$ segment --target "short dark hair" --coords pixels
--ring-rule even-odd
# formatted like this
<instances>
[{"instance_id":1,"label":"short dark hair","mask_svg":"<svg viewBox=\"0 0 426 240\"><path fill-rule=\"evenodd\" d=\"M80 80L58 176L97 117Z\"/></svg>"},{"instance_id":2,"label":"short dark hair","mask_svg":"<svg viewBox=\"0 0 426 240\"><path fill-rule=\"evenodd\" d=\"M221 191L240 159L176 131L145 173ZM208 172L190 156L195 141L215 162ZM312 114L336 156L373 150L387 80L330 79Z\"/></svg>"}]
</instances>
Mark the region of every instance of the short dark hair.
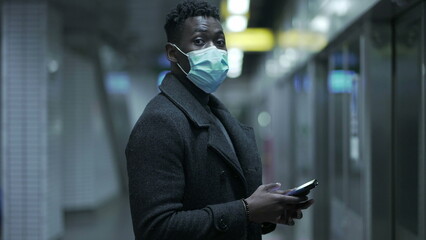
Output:
<instances>
[{"instance_id":1,"label":"short dark hair","mask_svg":"<svg viewBox=\"0 0 426 240\"><path fill-rule=\"evenodd\" d=\"M188 0L178 4L175 9L172 9L166 18L166 23L164 27L167 37L168 42L177 43L180 39L180 34L182 30L184 21L191 17L201 16L208 17L212 17L220 21L219 10L214 6L213 6L207 2L203 1L192 0Z\"/></svg>"}]
</instances>

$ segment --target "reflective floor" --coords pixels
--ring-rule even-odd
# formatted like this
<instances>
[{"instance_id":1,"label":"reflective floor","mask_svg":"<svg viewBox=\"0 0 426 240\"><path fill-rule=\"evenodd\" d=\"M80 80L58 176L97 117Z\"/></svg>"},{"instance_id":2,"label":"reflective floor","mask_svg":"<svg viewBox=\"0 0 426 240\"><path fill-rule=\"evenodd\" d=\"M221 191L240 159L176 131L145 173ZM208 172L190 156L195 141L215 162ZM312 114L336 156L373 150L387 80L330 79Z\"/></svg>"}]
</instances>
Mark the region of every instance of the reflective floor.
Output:
<instances>
[{"instance_id":1,"label":"reflective floor","mask_svg":"<svg viewBox=\"0 0 426 240\"><path fill-rule=\"evenodd\" d=\"M128 200L127 196L122 196L112 200L95 211L70 212L65 214L65 234L60 240L132 240L134 239ZM280 226L273 233L263 236L262 240L283 240L283 233L284 229Z\"/></svg>"},{"instance_id":2,"label":"reflective floor","mask_svg":"<svg viewBox=\"0 0 426 240\"><path fill-rule=\"evenodd\" d=\"M127 196L122 196L112 200L105 204L96 211L87 211L67 213L65 215L65 235L60 239L65 240L134 240L131 220L128 200Z\"/></svg>"}]
</instances>

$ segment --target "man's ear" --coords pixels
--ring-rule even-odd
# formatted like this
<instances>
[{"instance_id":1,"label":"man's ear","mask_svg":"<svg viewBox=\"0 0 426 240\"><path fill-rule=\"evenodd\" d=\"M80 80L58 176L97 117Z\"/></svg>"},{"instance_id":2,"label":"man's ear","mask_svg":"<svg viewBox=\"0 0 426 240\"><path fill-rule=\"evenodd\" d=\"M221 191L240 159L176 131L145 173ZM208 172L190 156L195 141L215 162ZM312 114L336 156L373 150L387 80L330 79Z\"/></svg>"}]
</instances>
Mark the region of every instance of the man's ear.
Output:
<instances>
[{"instance_id":1,"label":"man's ear","mask_svg":"<svg viewBox=\"0 0 426 240\"><path fill-rule=\"evenodd\" d=\"M167 44L165 45L167 57L168 60L174 63L177 63L177 59L176 57L177 51L175 47L170 44Z\"/></svg>"}]
</instances>

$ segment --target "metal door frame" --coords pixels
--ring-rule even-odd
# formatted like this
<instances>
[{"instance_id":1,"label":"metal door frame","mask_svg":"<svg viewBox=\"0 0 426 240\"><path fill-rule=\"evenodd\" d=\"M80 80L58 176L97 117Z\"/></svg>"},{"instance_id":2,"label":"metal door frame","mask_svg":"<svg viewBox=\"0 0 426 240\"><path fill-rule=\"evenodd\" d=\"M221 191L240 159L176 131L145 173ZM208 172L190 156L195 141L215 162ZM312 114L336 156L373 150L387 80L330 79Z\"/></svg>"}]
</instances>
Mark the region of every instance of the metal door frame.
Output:
<instances>
[{"instance_id":1,"label":"metal door frame","mask_svg":"<svg viewBox=\"0 0 426 240\"><path fill-rule=\"evenodd\" d=\"M316 203L314 207L314 218L313 233L317 240L330 240L330 196L329 157L329 148L327 139L329 139L328 112L328 101L329 103L327 86L328 62L324 56L320 56L316 59L309 63L312 70L312 85L314 92L314 98L313 116L315 120L313 125L314 127L314 155L316 156L315 167L316 175L321 185L321 191L316 192L315 195Z\"/></svg>"},{"instance_id":2,"label":"metal door frame","mask_svg":"<svg viewBox=\"0 0 426 240\"><path fill-rule=\"evenodd\" d=\"M366 114L362 117L363 128L361 133L363 154L365 158L366 181L367 193L364 199L365 206L364 210L366 217L366 234L365 239L369 240L382 239L392 239L392 165L390 160L392 157L391 144L392 132L392 85L391 81L392 77L391 42L392 34L390 21L376 21L374 18L368 19L364 22L364 33L361 37L361 59L363 72L362 79L362 85L365 90L362 97L363 112ZM380 172L375 172L375 169L380 169Z\"/></svg>"},{"instance_id":3,"label":"metal door frame","mask_svg":"<svg viewBox=\"0 0 426 240\"><path fill-rule=\"evenodd\" d=\"M349 164L350 158L349 154L350 148L349 138L350 134L349 129L350 124L349 107L351 99L348 96L343 98L341 113L343 115L341 119L342 123L342 130L341 134L343 143L342 144L342 171L343 191L342 202L334 195L330 194L330 224L340 224L341 227L335 227L330 229L330 238L333 239L338 238L338 239L346 237L348 229L354 229L354 220L359 220L359 230L363 231L362 236L365 236L368 229L365 220L368 216L363 208L360 213L356 213L353 209L347 206L347 201L349 197L349 192L351 188L349 182ZM339 41L335 43L333 48L329 49L328 54L328 72L334 69L334 65L331 55L336 51L342 52L343 60L343 64L342 68L348 70L348 44L354 43L359 45L359 60L360 68L358 73L360 78L365 74L362 63L363 50L361 41L364 30L362 26L352 27L352 31L347 33L341 37ZM328 150L329 154L329 172L330 178L329 182L331 194L336 181L334 177L335 161L334 151L335 147L334 130L333 126L336 120L333 116L335 115L335 110L332 104L335 100L333 94L329 94L328 101L329 102L328 109L328 136L329 146ZM358 89L358 107L359 135L360 143L359 147L360 153L360 157L366 166L368 163L364 155L364 149L365 145L363 135L363 121L365 110L362 105L364 101L365 89L362 89L360 80L357 85ZM368 174L363 173L361 177L360 183L363 195L368 195L366 186ZM345 217L338 222L333 222L333 212L336 208L344 212ZM333 229L341 229L342 231L335 232ZM365 197L361 200L365 205Z\"/></svg>"},{"instance_id":4,"label":"metal door frame","mask_svg":"<svg viewBox=\"0 0 426 240\"><path fill-rule=\"evenodd\" d=\"M421 26L420 25L421 33L420 40L421 44L420 48L421 76L421 110L419 122L420 124L419 128L420 130L419 138L418 173L419 195L417 196L419 201L418 206L419 214L418 219L418 235L416 236L402 227L396 224L396 217L395 210L396 212L395 195L395 182L392 183L392 187L393 195L392 199L393 203L393 226L392 233L393 239L396 239L398 231L403 233L404 239L407 235L410 239L426 239L426 231L424 226L426 225L426 176L425 178L426 170L426 149L426 91L425 62L426 58L425 35L426 19L425 15L426 11L426 4L422 1L405 10L405 11L394 18L392 23L393 33L393 53L394 51L393 60L393 91L392 98L395 99L396 83L396 77L395 73L396 69L396 26L402 22L419 17ZM392 132L393 146L394 146L396 140L395 131L395 123L393 121ZM395 168L396 160L394 150L395 148L393 147L392 156L393 168ZM393 108L392 120L395 121L395 108L394 101L393 99L392 110ZM392 175L394 180L396 174L394 169Z\"/></svg>"},{"instance_id":5,"label":"metal door frame","mask_svg":"<svg viewBox=\"0 0 426 240\"><path fill-rule=\"evenodd\" d=\"M422 56L421 63L422 61L422 79L421 83L422 91L422 108L422 115L421 113L422 118L421 123L422 123L421 130L420 146L419 151L420 151L419 164L419 180L420 184L419 197L419 202L424 204L420 204L420 208L419 231L420 239L426 239L426 228L425 230L426 222L426 160L426 28L426 3L421 3L423 4L422 13L422 27L421 25L422 32L421 34L422 38L422 42L421 46Z\"/></svg>"}]
</instances>

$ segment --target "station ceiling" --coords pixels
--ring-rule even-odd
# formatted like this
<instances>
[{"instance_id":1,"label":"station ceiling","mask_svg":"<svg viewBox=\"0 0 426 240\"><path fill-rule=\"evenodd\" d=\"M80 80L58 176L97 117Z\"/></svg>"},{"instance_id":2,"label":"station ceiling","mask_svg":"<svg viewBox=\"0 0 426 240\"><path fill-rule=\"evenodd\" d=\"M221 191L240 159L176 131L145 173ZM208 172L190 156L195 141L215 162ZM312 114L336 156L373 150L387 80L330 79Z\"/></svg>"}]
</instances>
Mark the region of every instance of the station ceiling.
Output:
<instances>
[{"instance_id":1,"label":"station ceiling","mask_svg":"<svg viewBox=\"0 0 426 240\"><path fill-rule=\"evenodd\" d=\"M51 0L52 4L60 11L65 29L65 38L68 39L68 45L90 52L101 42L109 45L123 57L125 63L123 68L134 70L148 68L155 70L159 67L157 61L159 57L164 51L165 35L163 27L167 13L180 1L174 0L65 0ZM275 28L276 21L280 16L283 5L285 1L275 0L251 0L250 11L250 18L248 27L258 27ZM244 58L243 74L250 74L249 69L254 69L246 66L255 64L261 53L247 53ZM209 0L213 5L220 6L220 0Z\"/></svg>"}]
</instances>

